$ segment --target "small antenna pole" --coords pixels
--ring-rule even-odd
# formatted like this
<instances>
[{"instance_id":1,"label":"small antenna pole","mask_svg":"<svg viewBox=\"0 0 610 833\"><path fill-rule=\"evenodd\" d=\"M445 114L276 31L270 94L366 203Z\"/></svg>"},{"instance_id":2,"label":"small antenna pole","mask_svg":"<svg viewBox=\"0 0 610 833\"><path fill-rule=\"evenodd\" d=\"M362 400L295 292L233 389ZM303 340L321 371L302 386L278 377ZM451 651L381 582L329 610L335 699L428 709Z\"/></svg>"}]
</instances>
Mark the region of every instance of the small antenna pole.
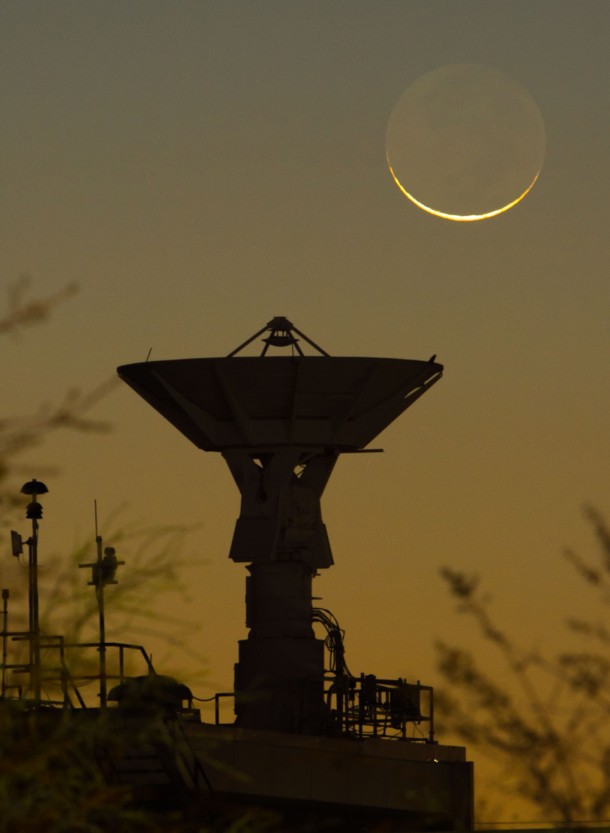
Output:
<instances>
[{"instance_id":1,"label":"small antenna pole","mask_svg":"<svg viewBox=\"0 0 610 833\"><path fill-rule=\"evenodd\" d=\"M97 552L97 575L96 592L99 614L99 664L100 686L99 696L100 698L100 707L105 708L107 704L106 650L105 637L104 583L102 577L102 571L103 567L102 562L103 555L102 550L102 538L98 533L98 525L97 500L94 500L95 530L95 536Z\"/></svg>"},{"instance_id":2,"label":"small antenna pole","mask_svg":"<svg viewBox=\"0 0 610 833\"><path fill-rule=\"evenodd\" d=\"M107 704L106 644L105 633L104 588L106 584L117 584L115 577L117 567L125 562L117 560L115 548L110 547L102 548L102 538L98 533L97 501L94 502L95 534L97 557L95 562L78 564L80 568L92 568L92 578L89 584L95 587L99 613L99 672L100 686L99 695L101 708L106 708Z\"/></svg>"},{"instance_id":3,"label":"small antenna pole","mask_svg":"<svg viewBox=\"0 0 610 833\"><path fill-rule=\"evenodd\" d=\"M2 665L1 688L1 699L4 700L5 698L7 687L6 682L7 660L8 626L8 609L9 589L2 589L3 611L2 649Z\"/></svg>"}]
</instances>

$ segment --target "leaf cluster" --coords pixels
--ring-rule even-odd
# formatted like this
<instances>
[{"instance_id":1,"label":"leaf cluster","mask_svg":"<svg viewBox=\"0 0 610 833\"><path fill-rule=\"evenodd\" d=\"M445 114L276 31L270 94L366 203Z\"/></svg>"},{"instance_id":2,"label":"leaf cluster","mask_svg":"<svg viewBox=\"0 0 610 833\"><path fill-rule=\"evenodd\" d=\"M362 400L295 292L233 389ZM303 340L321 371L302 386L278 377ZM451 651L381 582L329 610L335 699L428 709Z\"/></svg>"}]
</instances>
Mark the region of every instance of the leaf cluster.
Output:
<instances>
[{"instance_id":1,"label":"leaf cluster","mask_svg":"<svg viewBox=\"0 0 610 833\"><path fill-rule=\"evenodd\" d=\"M122 833L148 830L129 805L130 795L126 788L106 783L96 762L94 749L99 737L84 725L79 726L65 718L38 711L27 711L19 701L1 701L0 706L0 833L39 833L44 830L56 833L102 833L110 829Z\"/></svg>"},{"instance_id":2,"label":"leaf cluster","mask_svg":"<svg viewBox=\"0 0 610 833\"><path fill-rule=\"evenodd\" d=\"M610 531L597 510L587 506L586 514L599 544L597 558L585 559L568 549L564 555L595 594L601 618L590 620L567 618L566 627L583 639L583 649L550 656L521 648L508 632L499 627L492 613L490 599L481 591L479 579L446 567L441 572L460 613L472 619L482 637L493 646L505 670L500 679L485 671L473 652L441 641L437 645L439 670L449 686L438 697L446 729L499 764L501 775L497 782L506 795L523 797L546 819L569 823L606 820L610 814L610 735L608 720L610 713L610 635L603 620L610 597Z\"/></svg>"},{"instance_id":3,"label":"leaf cluster","mask_svg":"<svg viewBox=\"0 0 610 833\"><path fill-rule=\"evenodd\" d=\"M76 388L69 389L56 403L42 403L34 413L20 416L3 415L0 419L0 527L6 527L10 522L10 514L20 503L18 490L12 480L20 473L19 461L22 455L40 444L46 436L60 429L67 429L82 432L104 432L109 430L108 423L92 418L90 413L115 385L117 380L113 379L84 392ZM57 307L75 295L78 290L77 285L69 284L58 291L44 297L31 297L30 292L31 280L27 277L23 277L9 286L6 309L0 318L0 336L18 339L27 328L47 321Z\"/></svg>"}]
</instances>

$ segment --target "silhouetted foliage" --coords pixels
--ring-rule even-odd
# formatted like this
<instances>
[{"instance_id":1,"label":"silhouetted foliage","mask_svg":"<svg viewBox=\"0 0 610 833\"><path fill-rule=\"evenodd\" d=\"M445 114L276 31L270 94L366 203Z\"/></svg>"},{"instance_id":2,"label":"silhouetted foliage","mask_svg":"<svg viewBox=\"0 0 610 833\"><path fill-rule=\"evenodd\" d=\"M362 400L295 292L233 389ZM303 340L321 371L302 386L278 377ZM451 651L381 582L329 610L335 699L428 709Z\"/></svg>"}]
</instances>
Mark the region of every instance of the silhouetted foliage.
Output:
<instances>
[{"instance_id":1,"label":"silhouetted foliage","mask_svg":"<svg viewBox=\"0 0 610 833\"><path fill-rule=\"evenodd\" d=\"M101 833L110 829L117 832L153 829L135 822L143 820L128 807L129 792L123 787L106 783L92 753L98 731L84 726L76 726L67 715L53 715L38 711L28 711L20 701L0 701L0 833L39 833L46 830L55 833Z\"/></svg>"},{"instance_id":2,"label":"silhouetted foliage","mask_svg":"<svg viewBox=\"0 0 610 833\"><path fill-rule=\"evenodd\" d=\"M7 309L0 322L0 335L8 334L13 337L19 336L24 328L37 324L48 319L54 308L77 293L78 287L74 284L68 284L57 292L42 298L31 298L29 294L31 279L27 276L23 276L10 285L7 294Z\"/></svg>"},{"instance_id":3,"label":"silhouetted foliage","mask_svg":"<svg viewBox=\"0 0 610 833\"><path fill-rule=\"evenodd\" d=\"M495 648L507 672L498 678L485 671L472 651L441 642L437 644L439 667L449 687L438 694L439 712L443 714L445 727L476 750L493 758L502 768L496 785L508 795L527 799L546 820L568 822L607 819L610 814L610 733L607 728L610 711L610 634L602 621L568 617L564 626L584 640L582 649L551 656L521 648L511 636L497 625L490 608L490 601L481 590L479 579L445 567L442 575L458 605L458 611L475 621L481 635ZM599 554L593 561L566 549L565 556L596 595L597 609L602 617L610 600L610 530L597 511L589 507L585 510L599 543Z\"/></svg>"},{"instance_id":4,"label":"silhouetted foliage","mask_svg":"<svg viewBox=\"0 0 610 833\"><path fill-rule=\"evenodd\" d=\"M107 431L109 427L107 423L90 418L90 412L117 382L114 377L89 391L83 392L75 388L70 389L55 403L42 404L34 413L26 415L0 415L0 528L9 525L11 511L20 504L19 487L13 479L19 472L19 460L22 454L37 446L50 433L60 429L69 429L79 431ZM77 291L77 286L70 284L53 294L40 298L31 298L30 293L30 279L22 278L9 286L6 311L0 318L0 335L16 339L22 335L24 329L47 321L56 307L72 297Z\"/></svg>"},{"instance_id":5,"label":"silhouetted foliage","mask_svg":"<svg viewBox=\"0 0 610 833\"><path fill-rule=\"evenodd\" d=\"M180 575L182 569L193 564L182 555L188 529L171 527L134 528L111 521L112 528L106 530L108 542L119 549L121 557L129 562L120 571L119 583L107 594L107 603L118 633L127 627L133 639L137 635L159 637L179 650L185 650L183 637L187 630L193 632L193 623L161 614L156 604L159 593L177 592L184 599L186 586ZM109 424L89 415L92 410L116 383L114 378L84 393L76 389L69 390L54 404L41 405L32 415L0 418L0 530L15 521L13 509L23 506L24 498L20 493L23 474L19 468L22 455L38 447L51 432L61 429L83 432L101 432L110 430ZM67 641L83 640L97 619L97 604L95 593L87 587L88 572L78 569L79 564L96 560L95 539L92 535L72 552L59 556L45 553L39 574L41 593L45 600L40 617L43 633L63 633ZM25 276L9 286L5 313L0 318L0 335L16 339L22 337L26 328L47 322L57 307L72 298L78 290L72 283L52 294L42 297L31 297L31 281ZM26 590L24 571L24 584L11 588L12 608ZM89 632L89 640L97 635Z\"/></svg>"},{"instance_id":6,"label":"silhouetted foliage","mask_svg":"<svg viewBox=\"0 0 610 833\"><path fill-rule=\"evenodd\" d=\"M121 755L140 745L147 748L157 740L154 722L130 723L129 732L119 731L111 713L90 716L62 710L31 710L21 701L0 701L0 833L152 833L287 833L278 814L257 808L208 808L194 797L193 802L177 805L172 801L162 808L151 793L152 803L140 800L134 792L134 787L108 778L104 761L119 761Z\"/></svg>"},{"instance_id":7,"label":"silhouetted foliage","mask_svg":"<svg viewBox=\"0 0 610 833\"><path fill-rule=\"evenodd\" d=\"M100 833L111 829L117 833L168 831L167 824L131 806L131 794L125 786L107 784L97 763L95 745L113 743L104 720L94 724L70 719L71 712L54 709L34 709L27 699L10 699L14 692L9 687L7 699L0 698L0 833L41 833ZM71 389L55 404L42 406L31 415L0 418L0 528L11 523L13 510L22 503L19 463L22 455L40 444L50 432L63 428L79 431L106 431L109 425L89 417L90 411L114 384L113 380L86 393ZM117 541L131 544L133 570L115 597L118 608L127 608L131 591L137 583L147 582L148 602L135 611L129 607L130 619L143 619L149 614L155 589L162 575L165 588L177 586L177 568L184 560L174 558L182 532L156 529L145 533L116 533ZM95 543L93 539L74 553L68 565L56 573L56 583L47 589L52 603L43 616L43 633L60 611L63 626L70 617L72 630L67 638L78 639L96 613L95 595L86 591L86 575L76 567L80 560L94 560ZM77 287L70 285L48 297L34 299L29 296L29 280L23 279L9 287L7 309L0 319L0 336L19 338L25 328L46 321L56 307L74 295ZM27 649L26 642L11 642L11 650ZM16 589L13 600L18 599L20 587ZM149 558L144 561L144 547Z\"/></svg>"}]
</instances>

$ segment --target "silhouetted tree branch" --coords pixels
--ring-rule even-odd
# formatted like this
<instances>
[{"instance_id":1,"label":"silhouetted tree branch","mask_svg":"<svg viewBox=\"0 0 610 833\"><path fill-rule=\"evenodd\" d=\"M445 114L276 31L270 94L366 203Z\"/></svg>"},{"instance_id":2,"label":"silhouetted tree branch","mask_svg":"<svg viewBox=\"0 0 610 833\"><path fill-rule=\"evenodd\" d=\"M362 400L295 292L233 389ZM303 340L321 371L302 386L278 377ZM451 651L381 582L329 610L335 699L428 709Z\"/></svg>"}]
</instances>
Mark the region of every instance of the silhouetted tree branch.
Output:
<instances>
[{"instance_id":1,"label":"silhouetted tree branch","mask_svg":"<svg viewBox=\"0 0 610 833\"><path fill-rule=\"evenodd\" d=\"M481 591L479 580L449 568L443 568L442 575L458 605L458 611L475 622L482 637L494 647L506 670L499 683L482 669L473 652L441 642L437 645L439 668L450 687L439 695L440 709L444 712L446 727L468 744L496 760L501 766L500 786L508 794L527 799L548 819L558 821L605 820L610 812L610 734L605 730L610 716L610 634L603 622L568 618L565 625L585 640L583 649L550 657L521 648L511 636L497 625L490 608L490 602ZM587 506L586 513L599 543L597 560L585 559L568 549L565 556L585 582L598 594L598 608L602 614L610 598L610 531L597 511Z\"/></svg>"},{"instance_id":2,"label":"silhouetted tree branch","mask_svg":"<svg viewBox=\"0 0 610 833\"><path fill-rule=\"evenodd\" d=\"M92 418L90 413L115 385L117 381L113 378L85 393L75 388L69 389L57 403L43 403L33 414L0 417L0 522L0 526L8 524L7 514L20 503L18 492L9 481L12 475L18 474L20 456L38 445L51 433L57 430L66 429L82 432L92 432L108 431L110 427L108 423ZM24 277L9 286L6 312L0 318L0 336L19 337L25 328L47 321L56 307L75 295L77 291L76 285L70 284L50 295L40 298L30 298L30 278Z\"/></svg>"},{"instance_id":3,"label":"silhouetted tree branch","mask_svg":"<svg viewBox=\"0 0 610 833\"><path fill-rule=\"evenodd\" d=\"M7 294L7 309L5 313L0 319L0 335L18 336L23 328L41 323L49 318L54 308L76 294L78 290L77 284L72 283L68 284L58 291L42 298L29 298L31 279L27 276L23 276L9 286Z\"/></svg>"}]
</instances>

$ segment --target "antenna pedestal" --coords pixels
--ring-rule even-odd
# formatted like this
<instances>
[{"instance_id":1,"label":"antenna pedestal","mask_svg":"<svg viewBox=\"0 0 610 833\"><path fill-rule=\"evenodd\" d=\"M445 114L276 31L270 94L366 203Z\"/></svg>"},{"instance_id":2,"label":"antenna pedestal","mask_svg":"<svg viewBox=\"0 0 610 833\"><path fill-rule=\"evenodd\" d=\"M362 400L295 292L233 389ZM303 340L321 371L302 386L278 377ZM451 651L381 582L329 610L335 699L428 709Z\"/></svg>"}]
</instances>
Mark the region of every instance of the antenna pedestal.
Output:
<instances>
[{"instance_id":1,"label":"antenna pedestal","mask_svg":"<svg viewBox=\"0 0 610 833\"><path fill-rule=\"evenodd\" d=\"M306 563L298 561L255 562L248 567L249 574L246 579L246 625L251 629L248 638L239 642L239 661L235 667L235 683L237 723L240 727L310 734L320 733L326 717L323 690L324 658L324 642L315 638L312 626L312 570Z\"/></svg>"},{"instance_id":2,"label":"antenna pedestal","mask_svg":"<svg viewBox=\"0 0 610 833\"><path fill-rule=\"evenodd\" d=\"M338 456L320 449L279 448L261 453L233 449L222 453L241 493L241 513L236 525L229 556L236 562L247 562L249 574L246 580L246 624L250 629L248 639L239 642L239 662L235 665L236 722L242 727L300 733L320 733L326 717L323 688L324 660L324 642L315 638L312 626L312 578L318 569L329 567L333 562L328 536L321 517L320 499Z\"/></svg>"}]
</instances>

